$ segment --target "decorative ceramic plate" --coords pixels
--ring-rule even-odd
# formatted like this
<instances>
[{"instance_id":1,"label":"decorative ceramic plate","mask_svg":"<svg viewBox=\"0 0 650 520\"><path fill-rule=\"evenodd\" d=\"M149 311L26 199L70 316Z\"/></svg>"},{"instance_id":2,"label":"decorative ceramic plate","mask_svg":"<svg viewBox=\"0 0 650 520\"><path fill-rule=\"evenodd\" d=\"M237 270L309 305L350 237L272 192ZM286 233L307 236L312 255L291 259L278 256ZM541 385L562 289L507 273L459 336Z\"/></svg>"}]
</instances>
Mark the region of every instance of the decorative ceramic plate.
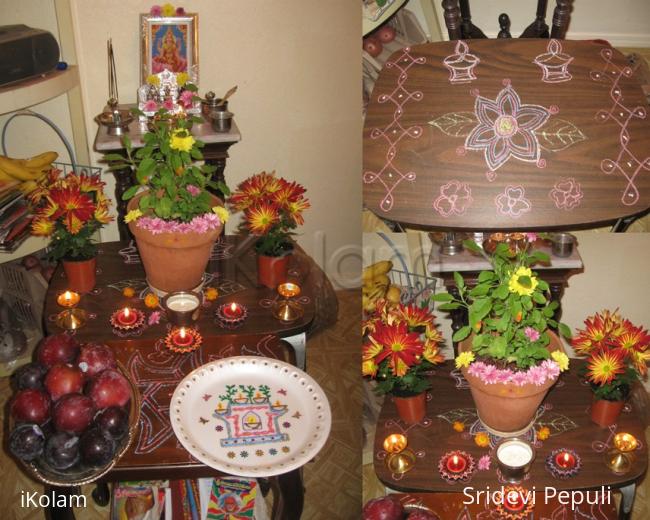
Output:
<instances>
[{"instance_id":1,"label":"decorative ceramic plate","mask_svg":"<svg viewBox=\"0 0 650 520\"><path fill-rule=\"evenodd\" d=\"M285 473L303 465L314 457L321 449L328 437L331 425L331 413L329 403L322 389L309 375L288 363L264 357L238 356L210 362L194 370L181 381L175 390L170 403L170 420L176 436L184 447L196 458L205 464L228 474L247 477L275 475Z\"/></svg>"}]
</instances>

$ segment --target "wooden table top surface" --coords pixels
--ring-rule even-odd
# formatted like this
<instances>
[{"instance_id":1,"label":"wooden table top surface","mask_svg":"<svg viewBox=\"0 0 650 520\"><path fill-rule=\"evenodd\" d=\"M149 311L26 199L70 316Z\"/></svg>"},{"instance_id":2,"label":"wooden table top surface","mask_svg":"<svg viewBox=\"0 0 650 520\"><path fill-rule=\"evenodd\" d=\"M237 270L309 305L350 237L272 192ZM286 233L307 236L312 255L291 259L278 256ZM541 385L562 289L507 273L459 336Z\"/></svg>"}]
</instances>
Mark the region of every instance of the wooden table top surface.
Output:
<instances>
[{"instance_id":1,"label":"wooden table top surface","mask_svg":"<svg viewBox=\"0 0 650 520\"><path fill-rule=\"evenodd\" d=\"M409 426L399 420L391 398L387 396L381 410L376 429L374 451L374 468L379 479L392 489L410 492L463 492L464 486L472 486L476 489L500 488L502 484L496 473L497 464L492 448L478 448L471 434L481 428L477 420L476 410L467 383L458 371L453 370L450 361L435 368L425 419L417 425ZM541 491L547 486L563 489L585 489L606 486L618 487L634 481L645 473L648 465L648 452L644 442L644 427L634 408L622 413L617 425L612 428L601 428L590 421L589 412L592 395L590 388L579 381L577 371L582 361L572 359L570 371L563 373L558 382L550 391L538 412L534 429L547 426L552 433L546 441L536 441L536 455L529 476L521 485ZM468 482L451 485L441 478L437 468L441 457L451 450L462 450L467 452L478 462L479 457L490 454L491 458L490 470L475 471ZM634 454L634 462L630 472L622 476L614 475L603 462L606 452L613 444L612 439L615 432L629 432L641 442ZM392 433L405 433L409 446L418 456L415 466L402 476L391 474L384 462L386 454L382 446L383 440ZM566 448L575 450L582 459L582 468L577 476L564 480L555 479L545 468L545 460L553 449ZM465 422L464 433L457 433L451 426L454 421Z\"/></svg>"},{"instance_id":2,"label":"wooden table top surface","mask_svg":"<svg viewBox=\"0 0 650 520\"><path fill-rule=\"evenodd\" d=\"M216 301L204 301L197 327L203 338L232 334L255 335L273 334L283 337L311 331L316 326L336 319L336 299L332 288L323 272L310 257L297 246L290 261L289 272L290 280L300 285L302 293L297 299L304 311L303 317L287 325L273 317L271 306L279 297L276 291L257 286L256 259L251 242L237 236L226 236L217 241L206 271L205 287L214 286L220 294ZM139 338L153 340L161 339L168 333L169 323L162 308L154 309L160 313L160 323L148 324L153 310L144 306L144 298L149 291L142 265L134 243L124 242L101 243L97 261L97 282L94 290L82 296L78 307L87 311L91 317L85 326L75 331L80 341L104 342L121 339ZM55 273L46 295L44 315L48 334L62 332L56 324L56 316L62 309L56 302L57 295L66 290L66 277L60 266ZM222 329L215 320L215 312L219 305L232 302L243 304L248 308L248 317L240 328L233 331ZM123 333L111 328L110 317L114 312L127 306L143 311L146 317L144 326L136 332ZM128 298L121 293L126 286L135 289L135 297Z\"/></svg>"},{"instance_id":3,"label":"wooden table top surface","mask_svg":"<svg viewBox=\"0 0 650 520\"><path fill-rule=\"evenodd\" d=\"M169 413L170 399L177 385L189 372L211 361L221 358L242 355L257 355L292 362L292 352L276 336L232 335L208 338L201 348L191 353L178 355L170 352L161 343L148 340L114 341L109 343L137 386L142 403L139 428L129 449L109 474L109 480L129 478L164 478L161 472L166 472L174 478L181 478L179 470L195 476L206 476L218 473L197 460L179 443L170 424Z\"/></svg>"},{"instance_id":4,"label":"wooden table top surface","mask_svg":"<svg viewBox=\"0 0 650 520\"><path fill-rule=\"evenodd\" d=\"M629 66L623 54L601 42L535 39L492 39L429 43L399 50L389 58L377 81L368 106L364 130L363 194L365 206L382 218L413 225L441 228L482 230L567 228L610 221L645 211L650 205L650 120L639 74Z\"/></svg>"}]
</instances>

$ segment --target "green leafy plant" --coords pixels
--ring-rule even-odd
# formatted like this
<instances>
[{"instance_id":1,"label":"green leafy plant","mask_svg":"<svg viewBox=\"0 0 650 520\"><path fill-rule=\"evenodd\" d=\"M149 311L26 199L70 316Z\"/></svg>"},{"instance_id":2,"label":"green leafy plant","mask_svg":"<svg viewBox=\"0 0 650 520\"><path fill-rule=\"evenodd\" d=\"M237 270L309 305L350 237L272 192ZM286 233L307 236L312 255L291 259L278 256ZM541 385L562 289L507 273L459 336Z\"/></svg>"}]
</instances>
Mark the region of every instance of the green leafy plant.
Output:
<instances>
[{"instance_id":1,"label":"green leafy plant","mask_svg":"<svg viewBox=\"0 0 650 520\"><path fill-rule=\"evenodd\" d=\"M463 245L469 250L484 256L492 265L492 269L481 272L475 287L469 287L460 273L453 273L458 296L448 293L440 293L433 296L433 300L441 303L438 310L449 311L466 308L469 324L454 332L453 340L458 342L472 336L472 352L479 358L494 360L498 366L524 370L537 365L550 356L546 347L549 343L548 328L556 328L564 337L571 337L571 332L567 326L556 321L554 315L559 303L550 301L549 284L538 277L530 267L539 262L548 264L550 256L540 251L529 252L530 242L515 253L504 243L498 244L493 254L489 255L473 241L467 240Z\"/></svg>"},{"instance_id":2,"label":"green leafy plant","mask_svg":"<svg viewBox=\"0 0 650 520\"><path fill-rule=\"evenodd\" d=\"M127 189L123 195L123 200L129 200L145 187L149 190L139 201L139 211L146 216L152 214L164 220L173 220L181 222L189 222L195 217L208 213L213 209L208 188L220 192L227 197L230 191L223 181L213 181L212 176L217 167L206 164L197 164L204 159L201 149L205 146L203 142L195 139L190 132L192 124L202 122L200 118L189 116L183 113L172 114L162 107L151 121L150 130L143 137L144 146L135 152L130 138L126 135L122 138L127 157L117 153L106 154L103 159L110 164L110 170L133 168L137 184ZM142 115L142 111L134 110L135 114ZM132 215L134 220L141 215Z\"/></svg>"}]
</instances>

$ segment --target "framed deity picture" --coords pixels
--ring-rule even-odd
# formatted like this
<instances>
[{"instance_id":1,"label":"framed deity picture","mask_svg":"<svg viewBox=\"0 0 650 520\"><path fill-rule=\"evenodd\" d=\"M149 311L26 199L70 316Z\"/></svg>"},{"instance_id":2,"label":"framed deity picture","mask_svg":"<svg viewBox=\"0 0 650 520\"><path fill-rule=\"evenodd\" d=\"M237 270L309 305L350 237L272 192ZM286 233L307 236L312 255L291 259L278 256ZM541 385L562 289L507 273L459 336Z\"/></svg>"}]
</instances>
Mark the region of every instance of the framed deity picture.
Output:
<instances>
[{"instance_id":1,"label":"framed deity picture","mask_svg":"<svg viewBox=\"0 0 650 520\"><path fill-rule=\"evenodd\" d=\"M198 15L193 13L185 13L181 16L165 17L146 14L140 14L142 47L141 58L141 84L145 83L147 77L152 74L157 74L166 70L175 73L185 72L198 83Z\"/></svg>"}]
</instances>

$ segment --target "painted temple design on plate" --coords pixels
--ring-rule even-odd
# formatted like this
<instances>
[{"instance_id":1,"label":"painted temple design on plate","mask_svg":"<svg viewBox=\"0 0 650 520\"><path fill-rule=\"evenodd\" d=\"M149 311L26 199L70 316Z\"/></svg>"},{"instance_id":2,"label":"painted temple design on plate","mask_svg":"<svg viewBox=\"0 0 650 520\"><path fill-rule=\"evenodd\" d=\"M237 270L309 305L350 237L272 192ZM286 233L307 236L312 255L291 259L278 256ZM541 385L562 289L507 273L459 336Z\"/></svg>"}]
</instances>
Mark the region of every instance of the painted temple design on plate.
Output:
<instances>
[{"instance_id":1,"label":"painted temple design on plate","mask_svg":"<svg viewBox=\"0 0 650 520\"><path fill-rule=\"evenodd\" d=\"M226 437L219 440L222 447L239 446L288 441L290 437L285 433L281 433L278 419L288 412L287 405L281 404L279 400L272 402L270 388L266 385L261 385L257 387L250 385L237 385L226 385L226 394L218 396L220 400L212 416L223 422L226 432Z\"/></svg>"}]
</instances>

